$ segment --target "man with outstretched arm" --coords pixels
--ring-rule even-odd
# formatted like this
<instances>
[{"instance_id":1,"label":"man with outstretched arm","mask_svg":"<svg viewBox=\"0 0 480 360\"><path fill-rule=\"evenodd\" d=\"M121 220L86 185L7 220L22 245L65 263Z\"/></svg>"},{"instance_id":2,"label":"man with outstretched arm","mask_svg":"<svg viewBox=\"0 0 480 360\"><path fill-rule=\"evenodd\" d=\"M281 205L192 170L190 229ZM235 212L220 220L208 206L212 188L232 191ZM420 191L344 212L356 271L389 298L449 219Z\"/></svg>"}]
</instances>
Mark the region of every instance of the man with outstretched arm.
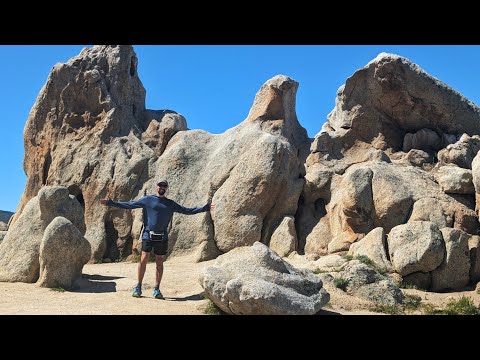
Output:
<instances>
[{"instance_id":1,"label":"man with outstretched arm","mask_svg":"<svg viewBox=\"0 0 480 360\"><path fill-rule=\"evenodd\" d=\"M101 199L100 202L104 205L127 209L143 208L143 219L142 250L141 259L138 265L138 282L132 294L133 297L141 297L142 291L142 284L148 260L149 254L153 249L156 260L156 284L152 295L159 300L164 298L159 288L163 273L163 267L164 257L167 253L168 247L168 233L167 229L174 212L190 215L208 211L214 210L214 205L209 203L201 207L187 208L180 205L165 196L168 186L167 180L160 180L157 184L157 191L158 195L149 195L137 200L129 202L119 202L108 199Z\"/></svg>"}]
</instances>

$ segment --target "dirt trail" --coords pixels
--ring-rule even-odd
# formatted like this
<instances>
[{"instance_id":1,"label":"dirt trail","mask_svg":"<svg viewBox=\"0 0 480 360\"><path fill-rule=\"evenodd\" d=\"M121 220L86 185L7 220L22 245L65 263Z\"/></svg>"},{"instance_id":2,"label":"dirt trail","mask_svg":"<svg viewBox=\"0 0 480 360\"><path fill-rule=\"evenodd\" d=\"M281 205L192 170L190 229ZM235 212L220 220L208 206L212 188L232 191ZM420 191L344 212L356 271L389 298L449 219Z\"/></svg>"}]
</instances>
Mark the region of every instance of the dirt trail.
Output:
<instances>
[{"instance_id":1,"label":"dirt trail","mask_svg":"<svg viewBox=\"0 0 480 360\"><path fill-rule=\"evenodd\" d=\"M137 263L126 262L101 264L88 264L84 266L83 277L79 283L79 287L72 291L60 292L30 284L20 283L0 283L0 314L43 314L54 315L58 314L109 315L202 315L208 302L202 295L203 290L198 281L198 276L203 268L211 265L213 261L196 263L191 256L172 258L165 262L165 269L161 287L165 300L154 299L152 295L154 280L155 263L148 263L143 289L143 297L139 299L130 296L136 281ZM321 315L356 314L376 314L369 311L367 302L347 295L340 290L327 285L326 289L331 293L331 302L321 311ZM473 291L441 294L424 292L416 290L406 290L406 293L416 294L422 297L423 303L430 303L436 306L443 306L451 299L466 295L471 297L476 304L480 303L480 295Z\"/></svg>"}]
</instances>

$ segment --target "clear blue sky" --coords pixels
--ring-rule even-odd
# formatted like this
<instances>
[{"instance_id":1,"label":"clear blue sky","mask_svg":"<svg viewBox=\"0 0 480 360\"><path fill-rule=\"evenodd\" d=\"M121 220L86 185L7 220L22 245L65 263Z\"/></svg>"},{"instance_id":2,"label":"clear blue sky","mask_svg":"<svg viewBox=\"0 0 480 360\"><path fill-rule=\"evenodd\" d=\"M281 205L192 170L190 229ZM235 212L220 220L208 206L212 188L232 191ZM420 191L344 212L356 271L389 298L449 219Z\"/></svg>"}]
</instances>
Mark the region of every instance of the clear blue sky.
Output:
<instances>
[{"instance_id":1,"label":"clear blue sky","mask_svg":"<svg viewBox=\"0 0 480 360\"><path fill-rule=\"evenodd\" d=\"M480 104L480 46L411 46L365 45L345 46L306 45L276 46L259 45L173 46L143 45L134 47L139 60L138 71L147 92L146 108L175 110L185 116L189 129L203 129L213 133L221 133L241 122L247 115L257 91L265 81L277 74L282 74L292 77L300 83L297 95L297 117L312 139L320 129L334 105L336 91L355 70L360 68L383 51L402 55L417 63L425 70L463 94L476 104ZM64 62L81 51L84 46L77 45L71 46L0 46L0 68L2 72L0 87L1 128L0 135L1 170L0 183L0 210L15 211L24 188L26 179L23 169L23 129L29 112L53 65L58 62Z\"/></svg>"}]
</instances>

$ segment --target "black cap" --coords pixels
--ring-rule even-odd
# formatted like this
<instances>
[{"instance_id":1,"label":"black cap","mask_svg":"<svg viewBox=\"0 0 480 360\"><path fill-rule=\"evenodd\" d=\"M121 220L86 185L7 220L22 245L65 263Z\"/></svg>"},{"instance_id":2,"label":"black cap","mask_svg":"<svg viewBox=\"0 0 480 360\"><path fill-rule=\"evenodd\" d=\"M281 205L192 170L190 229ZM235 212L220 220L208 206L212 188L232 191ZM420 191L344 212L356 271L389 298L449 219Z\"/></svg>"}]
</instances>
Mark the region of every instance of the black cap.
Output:
<instances>
[{"instance_id":1,"label":"black cap","mask_svg":"<svg viewBox=\"0 0 480 360\"><path fill-rule=\"evenodd\" d=\"M163 179L161 180L158 182L157 181L157 186L163 185L168 187L168 181Z\"/></svg>"}]
</instances>

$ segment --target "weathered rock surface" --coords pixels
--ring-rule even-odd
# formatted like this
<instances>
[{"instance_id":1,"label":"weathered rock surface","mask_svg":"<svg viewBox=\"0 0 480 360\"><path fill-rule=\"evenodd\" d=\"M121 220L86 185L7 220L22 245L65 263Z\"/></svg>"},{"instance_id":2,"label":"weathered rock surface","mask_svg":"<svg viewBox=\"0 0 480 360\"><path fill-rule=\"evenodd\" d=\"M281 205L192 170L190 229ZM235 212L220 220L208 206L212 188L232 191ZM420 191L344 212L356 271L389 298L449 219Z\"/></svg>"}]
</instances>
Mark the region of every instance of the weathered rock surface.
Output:
<instances>
[{"instance_id":1,"label":"weathered rock surface","mask_svg":"<svg viewBox=\"0 0 480 360\"><path fill-rule=\"evenodd\" d=\"M213 266L206 268L200 276L200 282L208 297L220 308L229 314L296 315L312 315L319 311L329 300L330 296L323 288L323 284L319 277L307 270L297 270L283 260L263 244L256 242L253 246L237 248L217 258Z\"/></svg>"},{"instance_id":2,"label":"weathered rock surface","mask_svg":"<svg viewBox=\"0 0 480 360\"><path fill-rule=\"evenodd\" d=\"M50 288L59 287L66 289L71 288L76 280L81 277L83 266L90 260L91 254L91 248L90 244L82 235L79 230L75 227L71 221L60 216L53 219L46 228L40 246L40 251L39 255L40 263L40 273L37 285Z\"/></svg>"},{"instance_id":3,"label":"weathered rock surface","mask_svg":"<svg viewBox=\"0 0 480 360\"><path fill-rule=\"evenodd\" d=\"M365 237L358 242L352 244L348 253L348 254L354 257L364 255L362 256L366 256L376 264L380 268L382 268L388 271L392 269L390 262L387 257L386 250L385 252L386 244L386 237L383 228L379 227L369 232Z\"/></svg>"},{"instance_id":4,"label":"weathered rock surface","mask_svg":"<svg viewBox=\"0 0 480 360\"><path fill-rule=\"evenodd\" d=\"M428 290L431 288L431 280L432 282L431 272L423 273L425 272L415 272L410 274L403 277L403 284L406 285L413 285L419 289Z\"/></svg>"},{"instance_id":5,"label":"weathered rock surface","mask_svg":"<svg viewBox=\"0 0 480 360\"><path fill-rule=\"evenodd\" d=\"M85 235L92 245L92 257L116 259L138 248L142 214L141 210L129 211L99 206L99 199L107 197L122 201L137 199L153 191L159 177L170 179L169 197L187 207L203 205L213 198L218 210L213 218L207 212L194 216L175 215L170 232L170 252L175 254L196 249L200 259L212 258L237 246L250 245L257 241L268 242L277 226L287 216L293 217L297 209L299 195L303 189L305 170L303 164L308 154L309 138L298 122L295 112L295 99L298 83L286 76L277 76L266 82L258 92L247 119L239 125L220 135L213 135L201 130L187 131L185 118L172 111L145 110L145 91L137 73L137 58L131 46L97 46L84 50L66 63L55 66L30 113L25 129L25 168L28 178L26 187L16 215L20 216L27 201L36 195L42 185L64 185L77 198L84 208L87 231Z\"/></svg>"},{"instance_id":6,"label":"weathered rock surface","mask_svg":"<svg viewBox=\"0 0 480 360\"><path fill-rule=\"evenodd\" d=\"M130 212L107 208L99 205L99 199L109 196L118 200L130 200L137 196L148 175L148 161L160 155L169 140L177 131L186 130L186 122L182 116L171 111L151 111L145 109L145 90L137 74L137 58L131 46L95 46L89 49L83 49L81 53L67 62L55 65L31 110L25 126L24 135L25 154L24 165L27 177L27 183L14 220L18 219L29 200L35 196L43 185L60 185L68 187L70 193L76 197L84 209L87 232L85 236L92 244L93 257L97 259L104 257L117 258L130 252L132 216Z\"/></svg>"},{"instance_id":7,"label":"weathered rock surface","mask_svg":"<svg viewBox=\"0 0 480 360\"><path fill-rule=\"evenodd\" d=\"M149 167L150 173L155 175L146 182L143 189L149 189L157 178L171 179L167 196L186 206L204 205L209 199L216 205L214 213L204 213L193 216L174 214L170 235L170 250L173 255L200 248L198 260L206 260L240 246L251 245L257 241L268 243L277 227L285 218L294 216L298 206L298 199L303 188L305 171L303 164L308 152L308 138L305 130L299 125L295 112L295 98L298 82L284 76L276 76L266 82L258 92L248 116L242 123L222 134L215 135L199 130L179 132L170 141L161 157ZM140 217L135 217L134 229L141 229Z\"/></svg>"},{"instance_id":8,"label":"weathered rock surface","mask_svg":"<svg viewBox=\"0 0 480 360\"><path fill-rule=\"evenodd\" d=\"M404 276L418 271L427 272L434 270L442 263L445 253L445 244L440 229L434 223L425 221L416 221L410 223L394 227L389 234L388 239L388 247L391 262L395 271Z\"/></svg>"},{"instance_id":9,"label":"weathered rock surface","mask_svg":"<svg viewBox=\"0 0 480 360\"><path fill-rule=\"evenodd\" d=\"M447 164L451 164L456 165L462 168L468 169L472 169L472 162L474 158L477 154L480 149L480 136L478 135L469 136L468 134L463 134L458 141L450 145L446 146L446 148L439 151L437 156L440 163ZM480 132L477 130L476 135Z\"/></svg>"},{"instance_id":10,"label":"weathered rock surface","mask_svg":"<svg viewBox=\"0 0 480 360\"><path fill-rule=\"evenodd\" d=\"M25 282L30 283L35 282L39 279L40 265L39 258L40 246L45 230L52 220L58 216L63 217L71 221L81 234L85 233L85 226L82 206L73 195L69 195L68 189L63 187L55 186L45 186L39 191L38 195L31 199L27 204L18 219L10 226L9 230L0 245L0 281L11 282Z\"/></svg>"},{"instance_id":11,"label":"weathered rock surface","mask_svg":"<svg viewBox=\"0 0 480 360\"><path fill-rule=\"evenodd\" d=\"M461 168L457 166L453 165L449 166L443 166L439 167L435 175L437 181L445 193L464 194L475 194L475 190L472 179L472 171L468 169Z\"/></svg>"},{"instance_id":12,"label":"weathered rock surface","mask_svg":"<svg viewBox=\"0 0 480 360\"><path fill-rule=\"evenodd\" d=\"M415 220L426 220L433 221L442 227L449 226L463 230L472 234L476 233L479 227L477 216L473 210L455 198L444 193L437 183L432 175L418 168L398 166L384 162L372 162L350 166L343 176L332 177L332 192L330 198L325 199L324 214L306 238L305 253L317 253L321 255L349 249L350 245L364 236L377 227L382 227L388 234L393 227Z\"/></svg>"},{"instance_id":13,"label":"weathered rock surface","mask_svg":"<svg viewBox=\"0 0 480 360\"><path fill-rule=\"evenodd\" d=\"M371 268L357 260L352 260L345 265L341 272L331 274L337 279L342 279L347 282L346 291L348 294L369 300L375 303L384 304L395 304L402 303L403 299L403 295L399 287L392 282L388 277L381 275Z\"/></svg>"},{"instance_id":14,"label":"weathered rock surface","mask_svg":"<svg viewBox=\"0 0 480 360\"><path fill-rule=\"evenodd\" d=\"M276 252L279 256L283 257L288 255L296 249L297 238L294 221L294 217L285 217L280 224L276 229L272 235L269 246L272 251Z\"/></svg>"},{"instance_id":15,"label":"weathered rock surface","mask_svg":"<svg viewBox=\"0 0 480 360\"><path fill-rule=\"evenodd\" d=\"M461 290L469 283L470 259L470 255L468 243L470 236L461 230L449 228L443 228L441 231L445 243L446 251L446 255L439 267L432 271L432 291L451 290Z\"/></svg>"},{"instance_id":16,"label":"weathered rock surface","mask_svg":"<svg viewBox=\"0 0 480 360\"><path fill-rule=\"evenodd\" d=\"M471 264L469 276L470 276L470 281L473 283L480 281L480 236L476 235L469 236L468 245L470 253L470 264Z\"/></svg>"},{"instance_id":17,"label":"weathered rock surface","mask_svg":"<svg viewBox=\"0 0 480 360\"><path fill-rule=\"evenodd\" d=\"M356 72L338 89L335 107L311 145L311 152L306 161L306 185L303 190L297 215L299 251L303 248L306 254L315 253L319 255L348 250L350 245L359 240L376 227L383 227L387 235L393 227L415 220L430 220L443 223L475 235L479 225L468 197L472 190L463 180L465 173L455 182L449 180L450 185L445 187L452 195L445 194L432 175L428 173L437 155L443 165L449 164L468 169L477 150L478 135L480 131L480 109L457 92L422 70L415 64L400 56L383 53ZM426 210L426 203L438 205Z\"/></svg>"},{"instance_id":18,"label":"weathered rock surface","mask_svg":"<svg viewBox=\"0 0 480 360\"><path fill-rule=\"evenodd\" d=\"M0 231L0 241L2 241L6 235L7 231Z\"/></svg>"}]
</instances>

